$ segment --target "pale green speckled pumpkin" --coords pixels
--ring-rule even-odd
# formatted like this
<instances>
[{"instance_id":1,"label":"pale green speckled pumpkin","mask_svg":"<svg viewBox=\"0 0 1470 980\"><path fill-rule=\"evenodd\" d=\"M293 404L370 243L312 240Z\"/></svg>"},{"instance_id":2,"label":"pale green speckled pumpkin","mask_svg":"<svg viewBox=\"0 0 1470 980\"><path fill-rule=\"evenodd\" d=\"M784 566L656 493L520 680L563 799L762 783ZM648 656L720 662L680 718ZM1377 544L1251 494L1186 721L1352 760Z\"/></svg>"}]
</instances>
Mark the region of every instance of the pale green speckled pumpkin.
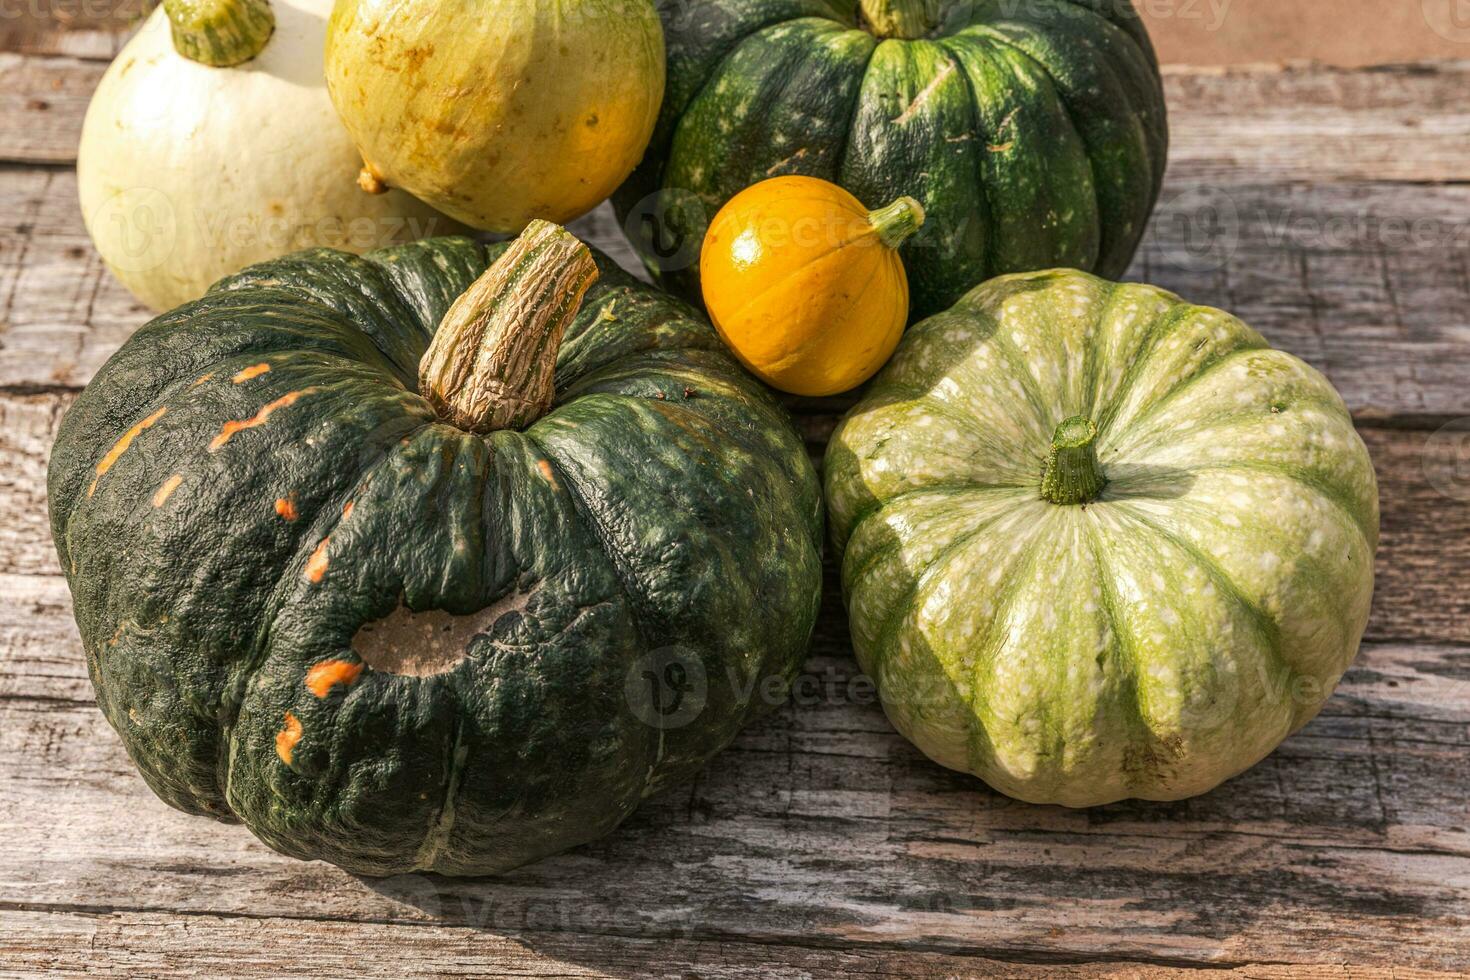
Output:
<instances>
[{"instance_id":1,"label":"pale green speckled pumpkin","mask_svg":"<svg viewBox=\"0 0 1470 980\"><path fill-rule=\"evenodd\" d=\"M856 650L896 727L930 757L1024 800L1086 806L1127 798L1178 799L1206 791L1257 762L1317 713L1355 654L1369 613L1378 529L1377 488L1370 459L1339 396L1322 375L1231 316L1144 285L1116 285L1080 272L1056 271L1004 277L975 288L952 309L912 327L894 358L839 427L826 454L826 490Z\"/></svg>"}]
</instances>

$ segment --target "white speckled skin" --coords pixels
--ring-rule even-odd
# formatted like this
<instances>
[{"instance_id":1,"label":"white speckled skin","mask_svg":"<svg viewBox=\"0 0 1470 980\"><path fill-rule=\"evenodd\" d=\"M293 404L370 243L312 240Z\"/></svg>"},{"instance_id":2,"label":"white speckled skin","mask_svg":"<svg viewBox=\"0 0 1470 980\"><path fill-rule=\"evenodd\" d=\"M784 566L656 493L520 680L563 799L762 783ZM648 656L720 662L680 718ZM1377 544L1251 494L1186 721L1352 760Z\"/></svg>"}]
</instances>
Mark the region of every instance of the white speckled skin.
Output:
<instances>
[{"instance_id":1,"label":"white speckled skin","mask_svg":"<svg viewBox=\"0 0 1470 980\"><path fill-rule=\"evenodd\" d=\"M846 416L828 447L825 488L857 652L895 726L933 759L1024 800L1086 807L1131 797L1167 800L1203 793L1260 760L1316 714L1356 652L1369 613L1378 530L1377 487L1369 457L1338 394L1318 371L1267 343L1236 318L1145 285L1118 285L1075 271L1055 271L997 278L975 289L952 309L914 326L861 403ZM1098 425L1097 453L1107 484L1100 499L1084 507L1054 505L1039 497L1040 477L1056 425L1082 414Z\"/></svg>"},{"instance_id":2,"label":"white speckled skin","mask_svg":"<svg viewBox=\"0 0 1470 980\"><path fill-rule=\"evenodd\" d=\"M401 190L374 197L356 186L362 160L332 107L323 78L322 51L332 0L270 0L277 27L262 52L253 60L226 69L196 63L175 51L165 11L159 6L109 67L89 105L78 153L78 180L83 219L109 270L141 301L155 310L166 310L201 296L214 282L249 265L304 248L323 245L358 252L463 228Z\"/></svg>"}]
</instances>

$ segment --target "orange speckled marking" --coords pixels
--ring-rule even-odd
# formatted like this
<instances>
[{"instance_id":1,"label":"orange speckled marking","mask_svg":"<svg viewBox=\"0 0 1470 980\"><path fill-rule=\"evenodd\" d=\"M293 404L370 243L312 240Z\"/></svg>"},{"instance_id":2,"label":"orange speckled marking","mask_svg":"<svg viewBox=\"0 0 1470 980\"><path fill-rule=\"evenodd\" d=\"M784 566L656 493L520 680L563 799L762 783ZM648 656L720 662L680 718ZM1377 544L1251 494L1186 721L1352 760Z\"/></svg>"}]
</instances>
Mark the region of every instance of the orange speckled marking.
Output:
<instances>
[{"instance_id":1,"label":"orange speckled marking","mask_svg":"<svg viewBox=\"0 0 1470 980\"><path fill-rule=\"evenodd\" d=\"M293 521L297 519L299 515L294 499L294 495L287 495L289 496L276 499L274 506L275 511L278 516L287 521Z\"/></svg>"},{"instance_id":2,"label":"orange speckled marking","mask_svg":"<svg viewBox=\"0 0 1470 980\"><path fill-rule=\"evenodd\" d=\"M541 475L553 488L557 488L557 482L554 475L554 472L548 460L543 459L538 461L537 467Z\"/></svg>"},{"instance_id":3,"label":"orange speckled marking","mask_svg":"<svg viewBox=\"0 0 1470 980\"><path fill-rule=\"evenodd\" d=\"M353 511L355 503L349 499L344 505L342 512L342 521L348 519Z\"/></svg>"},{"instance_id":4,"label":"orange speckled marking","mask_svg":"<svg viewBox=\"0 0 1470 980\"><path fill-rule=\"evenodd\" d=\"M290 711L285 713L283 726L276 736L276 751L279 758L287 765L291 764L294 749L302 737L303 731L301 723Z\"/></svg>"},{"instance_id":5,"label":"orange speckled marking","mask_svg":"<svg viewBox=\"0 0 1470 980\"><path fill-rule=\"evenodd\" d=\"M122 436L96 465L96 475L88 490L88 498L95 493L98 480L110 469L130 446L140 433L155 424L167 411L166 407L162 407L129 429Z\"/></svg>"},{"instance_id":6,"label":"orange speckled marking","mask_svg":"<svg viewBox=\"0 0 1470 980\"><path fill-rule=\"evenodd\" d=\"M330 536L322 539L308 560L305 567L305 578L313 584L320 583L326 572L329 564L327 550Z\"/></svg>"},{"instance_id":7,"label":"orange speckled marking","mask_svg":"<svg viewBox=\"0 0 1470 980\"><path fill-rule=\"evenodd\" d=\"M253 379L267 373L272 369L269 363L263 362L244 369L238 372L233 376L232 380L234 384L239 384Z\"/></svg>"},{"instance_id":8,"label":"orange speckled marking","mask_svg":"<svg viewBox=\"0 0 1470 980\"><path fill-rule=\"evenodd\" d=\"M318 389L305 389L290 392L265 405L253 416L247 419L226 421L220 432L210 443L208 448L212 452L224 446L238 432L259 426L265 423L271 414L280 409L290 406L306 394Z\"/></svg>"},{"instance_id":9,"label":"orange speckled marking","mask_svg":"<svg viewBox=\"0 0 1470 980\"><path fill-rule=\"evenodd\" d=\"M363 669L363 664L334 659L320 662L312 666L306 675L305 684L312 694L319 698L326 698L333 687L338 684L350 687L357 681Z\"/></svg>"},{"instance_id":10,"label":"orange speckled marking","mask_svg":"<svg viewBox=\"0 0 1470 980\"><path fill-rule=\"evenodd\" d=\"M208 372L192 382L191 387L196 387L210 380L214 376L214 372Z\"/></svg>"},{"instance_id":11,"label":"orange speckled marking","mask_svg":"<svg viewBox=\"0 0 1470 980\"><path fill-rule=\"evenodd\" d=\"M152 499L153 508L161 508L183 481L182 474L174 474L163 483L155 493Z\"/></svg>"}]
</instances>

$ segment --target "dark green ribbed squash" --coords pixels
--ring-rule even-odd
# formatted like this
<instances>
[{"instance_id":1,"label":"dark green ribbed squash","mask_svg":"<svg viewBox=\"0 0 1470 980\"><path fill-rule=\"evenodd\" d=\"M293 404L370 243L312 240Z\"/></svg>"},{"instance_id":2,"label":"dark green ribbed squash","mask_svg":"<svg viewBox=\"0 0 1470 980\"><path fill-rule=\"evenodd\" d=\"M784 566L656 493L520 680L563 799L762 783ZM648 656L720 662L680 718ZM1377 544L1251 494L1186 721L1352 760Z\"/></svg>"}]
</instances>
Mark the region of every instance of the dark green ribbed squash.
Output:
<instances>
[{"instance_id":1,"label":"dark green ribbed squash","mask_svg":"<svg viewBox=\"0 0 1470 980\"><path fill-rule=\"evenodd\" d=\"M726 355L713 329L681 303L638 283L554 226L536 222L511 249L449 237L364 255L317 249L253 267L141 329L102 369L64 420L50 465L50 515L99 703L151 788L176 808L242 822L273 848L373 875L427 869L452 874L493 873L606 834L647 795L692 774L726 743L801 663L819 598L820 494L811 464L781 409Z\"/></svg>"},{"instance_id":2,"label":"dark green ribbed squash","mask_svg":"<svg viewBox=\"0 0 1470 980\"><path fill-rule=\"evenodd\" d=\"M1165 107L1155 54L1142 24L1127 0L702 0L663 7L668 56L667 89L659 123L642 165L614 197L629 238L664 284L692 299L698 297L697 256L707 222L726 201L751 183L780 174L805 174L836 181L872 208L908 194L921 202L928 216L924 229L903 248L916 318L947 308L974 285L994 275L1063 266L1119 277L1134 254L1161 185L1167 148Z\"/></svg>"}]
</instances>

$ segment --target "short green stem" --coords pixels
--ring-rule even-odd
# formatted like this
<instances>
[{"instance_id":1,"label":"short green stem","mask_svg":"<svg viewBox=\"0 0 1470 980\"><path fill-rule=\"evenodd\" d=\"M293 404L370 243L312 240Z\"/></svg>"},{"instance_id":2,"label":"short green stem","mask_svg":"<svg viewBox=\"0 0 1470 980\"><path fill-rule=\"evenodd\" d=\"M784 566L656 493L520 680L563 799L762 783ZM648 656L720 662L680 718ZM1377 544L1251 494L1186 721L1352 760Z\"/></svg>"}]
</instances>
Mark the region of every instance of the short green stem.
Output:
<instances>
[{"instance_id":1,"label":"short green stem","mask_svg":"<svg viewBox=\"0 0 1470 980\"><path fill-rule=\"evenodd\" d=\"M1075 416L1061 423L1055 432L1041 482L1041 497L1057 505L1076 505L1089 503L1099 497L1106 483L1097 459L1096 448L1097 429L1093 422L1084 416Z\"/></svg>"},{"instance_id":2,"label":"short green stem","mask_svg":"<svg viewBox=\"0 0 1470 980\"><path fill-rule=\"evenodd\" d=\"M940 22L940 6L944 0L860 0L861 11L865 25L871 33L880 38L916 39L925 37L933 31Z\"/></svg>"},{"instance_id":3,"label":"short green stem","mask_svg":"<svg viewBox=\"0 0 1470 980\"><path fill-rule=\"evenodd\" d=\"M170 23L174 47L180 55L210 67L228 67L250 61L264 49L275 29L275 17L267 0L164 0L164 8Z\"/></svg>"},{"instance_id":4,"label":"short green stem","mask_svg":"<svg viewBox=\"0 0 1470 980\"><path fill-rule=\"evenodd\" d=\"M868 219L883 244L892 249L896 249L922 226L925 220L925 211L918 201L910 197L905 196L884 207L869 212Z\"/></svg>"}]
</instances>

